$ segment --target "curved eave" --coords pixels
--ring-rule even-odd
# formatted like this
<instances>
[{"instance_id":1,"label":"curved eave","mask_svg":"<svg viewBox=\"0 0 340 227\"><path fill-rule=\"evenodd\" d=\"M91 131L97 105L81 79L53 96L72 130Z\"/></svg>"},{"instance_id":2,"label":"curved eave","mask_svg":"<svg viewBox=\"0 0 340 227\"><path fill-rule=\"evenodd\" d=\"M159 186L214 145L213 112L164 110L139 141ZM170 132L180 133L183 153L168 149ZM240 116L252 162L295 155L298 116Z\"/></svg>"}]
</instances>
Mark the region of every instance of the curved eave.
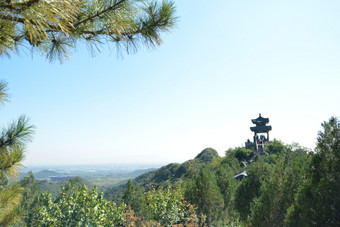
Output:
<instances>
[{"instance_id":1,"label":"curved eave","mask_svg":"<svg viewBox=\"0 0 340 227\"><path fill-rule=\"evenodd\" d=\"M257 126L255 127L250 127L250 129L251 131L260 133L263 132L267 132L273 129L272 128L271 126Z\"/></svg>"},{"instance_id":2,"label":"curved eave","mask_svg":"<svg viewBox=\"0 0 340 227\"><path fill-rule=\"evenodd\" d=\"M269 118L264 118L260 117L262 118L253 119L251 120L253 124L265 124L269 123Z\"/></svg>"}]
</instances>

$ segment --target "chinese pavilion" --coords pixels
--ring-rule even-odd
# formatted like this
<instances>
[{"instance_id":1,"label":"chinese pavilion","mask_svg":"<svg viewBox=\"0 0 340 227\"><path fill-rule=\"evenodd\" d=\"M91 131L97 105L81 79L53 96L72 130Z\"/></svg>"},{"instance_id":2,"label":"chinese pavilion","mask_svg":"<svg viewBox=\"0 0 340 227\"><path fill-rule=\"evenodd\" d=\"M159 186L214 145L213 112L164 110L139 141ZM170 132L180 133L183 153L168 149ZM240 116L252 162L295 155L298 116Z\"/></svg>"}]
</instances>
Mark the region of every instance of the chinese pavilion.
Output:
<instances>
[{"instance_id":1,"label":"chinese pavilion","mask_svg":"<svg viewBox=\"0 0 340 227\"><path fill-rule=\"evenodd\" d=\"M265 154L264 145L264 143L269 141L269 133L272 129L272 127L266 124L270 123L269 122L269 118L263 118L259 113L259 117L251 120L254 125L256 126L250 127L250 131L254 132L253 142L252 142L248 139L245 143L245 147L249 149L254 149L254 146L257 152L255 154L250 160L245 160L242 162L245 167L243 171L238 173L233 176L237 180L241 180L246 177L247 177L247 166L251 164L251 163L255 161L258 154L261 155Z\"/></svg>"},{"instance_id":2,"label":"chinese pavilion","mask_svg":"<svg viewBox=\"0 0 340 227\"><path fill-rule=\"evenodd\" d=\"M257 125L255 126L250 128L251 131L254 132L254 144L256 144L256 150L262 152L264 152L264 148L263 144L268 141L269 141L269 132L272 128L271 126L267 125L265 125L269 123L269 118L263 118L260 113L259 116L259 117L251 120L253 124Z\"/></svg>"}]
</instances>

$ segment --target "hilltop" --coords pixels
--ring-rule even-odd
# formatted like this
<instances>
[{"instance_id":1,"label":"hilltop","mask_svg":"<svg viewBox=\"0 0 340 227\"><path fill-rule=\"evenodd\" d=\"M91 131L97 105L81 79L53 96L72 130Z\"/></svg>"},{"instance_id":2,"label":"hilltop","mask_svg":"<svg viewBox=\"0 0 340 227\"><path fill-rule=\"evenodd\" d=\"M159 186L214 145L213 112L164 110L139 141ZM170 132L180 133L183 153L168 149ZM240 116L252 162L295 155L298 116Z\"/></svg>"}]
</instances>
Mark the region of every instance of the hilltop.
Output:
<instances>
[{"instance_id":1,"label":"hilltop","mask_svg":"<svg viewBox=\"0 0 340 227\"><path fill-rule=\"evenodd\" d=\"M61 176L65 175L64 173L60 173L55 171L47 170L42 170L33 174L35 178L40 180L41 179L46 179L46 181L49 177L54 176Z\"/></svg>"},{"instance_id":2,"label":"hilltop","mask_svg":"<svg viewBox=\"0 0 340 227\"><path fill-rule=\"evenodd\" d=\"M192 178L200 169L209 164L215 159L220 157L217 152L217 151L211 148L207 148L202 151L193 159L187 161L181 164L177 163L172 163L155 170L145 173L139 176L132 180L133 184L142 188L145 190L149 190L152 186L153 187L157 188L161 186L165 187L171 185L173 186L183 182L184 181ZM105 192L105 196L110 199L118 201L121 199L126 188L126 184L114 187L110 189Z\"/></svg>"}]
</instances>

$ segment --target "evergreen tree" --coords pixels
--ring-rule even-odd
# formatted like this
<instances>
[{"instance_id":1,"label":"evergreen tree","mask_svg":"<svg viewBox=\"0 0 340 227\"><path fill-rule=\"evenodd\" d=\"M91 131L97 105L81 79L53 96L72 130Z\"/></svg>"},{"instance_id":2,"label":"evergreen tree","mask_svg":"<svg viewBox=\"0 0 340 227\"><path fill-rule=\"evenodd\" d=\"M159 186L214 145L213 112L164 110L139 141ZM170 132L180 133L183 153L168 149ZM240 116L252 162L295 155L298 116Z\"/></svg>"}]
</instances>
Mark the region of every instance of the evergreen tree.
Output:
<instances>
[{"instance_id":1,"label":"evergreen tree","mask_svg":"<svg viewBox=\"0 0 340 227\"><path fill-rule=\"evenodd\" d=\"M306 171L309 163L308 150L296 145L286 145L284 150L287 150L276 157L275 163L267 177L267 179L263 180L260 189L260 194L251 205L251 217L250 221L252 226L284 226L287 209L293 204L295 195L298 188L302 183L306 177L307 173Z\"/></svg>"},{"instance_id":2,"label":"evergreen tree","mask_svg":"<svg viewBox=\"0 0 340 227\"><path fill-rule=\"evenodd\" d=\"M256 162L250 165L247 170L247 177L243 179L236 189L235 192L234 205L235 209L240 213L240 217L243 221L247 220L250 214L250 208L255 198L257 198L260 194L260 190L262 183L265 179L269 177L271 167L263 158L259 158Z\"/></svg>"},{"instance_id":3,"label":"evergreen tree","mask_svg":"<svg viewBox=\"0 0 340 227\"><path fill-rule=\"evenodd\" d=\"M235 156L235 152L229 152L233 149L229 149L226 153L226 155L223 159L222 157L218 163L217 160L210 165L214 171L217 180L217 184L224 199L224 201L225 209L229 209L228 213L229 212L231 212L230 208L232 207L231 204L233 201L234 193L236 188L238 184L238 180L237 182L234 177L235 173L240 172L242 168L241 169L240 164L238 160ZM234 149L238 151L238 148Z\"/></svg>"},{"instance_id":4,"label":"evergreen tree","mask_svg":"<svg viewBox=\"0 0 340 227\"><path fill-rule=\"evenodd\" d=\"M25 145L31 138L33 131L33 127L29 123L27 117L21 116L18 120L11 123L8 127L4 128L0 134L0 176L1 180L0 189L0 225L5 226L17 219L19 213L18 207L22 198L22 189L19 185L15 183L8 185L8 178L14 178L19 174L18 168L24 157ZM0 103L3 103L7 101L7 86L6 82L2 81L0 83Z\"/></svg>"},{"instance_id":5,"label":"evergreen tree","mask_svg":"<svg viewBox=\"0 0 340 227\"><path fill-rule=\"evenodd\" d=\"M278 140L274 139L274 140L267 143L265 143L265 149L266 153L271 154L279 154L284 152L287 151L288 147L282 142Z\"/></svg>"},{"instance_id":6,"label":"evergreen tree","mask_svg":"<svg viewBox=\"0 0 340 227\"><path fill-rule=\"evenodd\" d=\"M299 190L295 203L289 208L286 222L288 226L340 226L340 174L340 123L339 119L332 117L329 121L322 123L323 131L319 132L316 152L313 156L309 170L309 178L307 179Z\"/></svg>"},{"instance_id":7,"label":"evergreen tree","mask_svg":"<svg viewBox=\"0 0 340 227\"><path fill-rule=\"evenodd\" d=\"M213 171L208 168L204 168L200 170L200 171L193 182L189 183L187 187L185 196L188 201L192 204L196 205L198 209L198 212L203 213L207 218L207 223L212 226L216 221L220 219L223 211L224 206L224 202L223 197L217 184L217 180L215 175Z\"/></svg>"},{"instance_id":8,"label":"evergreen tree","mask_svg":"<svg viewBox=\"0 0 340 227\"><path fill-rule=\"evenodd\" d=\"M129 180L127 184L127 188L122 199L123 199L124 203L132 208L137 215L141 215L143 210L143 200L144 194L140 189L140 188L134 186L131 180Z\"/></svg>"},{"instance_id":9,"label":"evergreen tree","mask_svg":"<svg viewBox=\"0 0 340 227\"><path fill-rule=\"evenodd\" d=\"M140 0L55 0L51 1L45 0L0 0L0 55L6 55L10 56L12 52L17 53L21 46L28 45L51 60L59 59L60 62L68 58L68 53L80 43L86 43L91 50L99 50L101 44L105 43L114 44L119 48L122 47L128 52L137 50L140 44L150 47L162 44L160 33L170 31L174 26L176 21L174 3L165 0L160 3L156 0L152 1Z\"/></svg>"},{"instance_id":10,"label":"evergreen tree","mask_svg":"<svg viewBox=\"0 0 340 227\"><path fill-rule=\"evenodd\" d=\"M32 172L30 171L27 176L20 180L19 184L23 189L23 197L20 206L20 214L22 218L22 220L26 225L27 226L34 226L33 219L33 210L40 205L39 204L38 198L40 194L38 190L38 185L36 181Z\"/></svg>"}]
</instances>

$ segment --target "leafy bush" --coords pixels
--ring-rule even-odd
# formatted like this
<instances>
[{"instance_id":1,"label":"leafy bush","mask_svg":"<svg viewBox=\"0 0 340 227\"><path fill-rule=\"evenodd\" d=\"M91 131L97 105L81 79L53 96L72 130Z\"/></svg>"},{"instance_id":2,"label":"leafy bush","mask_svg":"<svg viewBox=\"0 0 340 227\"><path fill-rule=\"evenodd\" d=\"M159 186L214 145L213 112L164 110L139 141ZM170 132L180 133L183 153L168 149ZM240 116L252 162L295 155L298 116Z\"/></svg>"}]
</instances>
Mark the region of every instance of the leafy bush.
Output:
<instances>
[{"instance_id":1,"label":"leafy bush","mask_svg":"<svg viewBox=\"0 0 340 227\"><path fill-rule=\"evenodd\" d=\"M126 208L125 203L118 206L113 202L104 199L102 194L98 194L96 186L90 192L85 185L76 188L74 185L66 185L58 198L54 203L50 193L43 193L40 197L41 206L35 209L34 214L34 226L115 226L122 225L123 221L123 215Z\"/></svg>"}]
</instances>

